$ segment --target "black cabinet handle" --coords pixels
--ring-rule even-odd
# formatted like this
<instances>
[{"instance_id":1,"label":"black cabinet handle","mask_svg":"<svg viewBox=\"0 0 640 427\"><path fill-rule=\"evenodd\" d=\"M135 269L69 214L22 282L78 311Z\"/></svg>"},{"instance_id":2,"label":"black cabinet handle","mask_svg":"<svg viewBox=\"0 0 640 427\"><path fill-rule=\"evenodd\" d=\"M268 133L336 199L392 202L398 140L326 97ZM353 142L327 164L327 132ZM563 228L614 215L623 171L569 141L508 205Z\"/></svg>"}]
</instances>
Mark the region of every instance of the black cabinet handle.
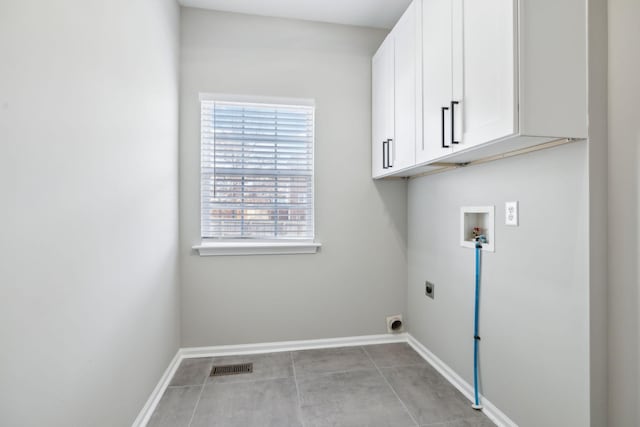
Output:
<instances>
[{"instance_id":1,"label":"black cabinet handle","mask_svg":"<svg viewBox=\"0 0 640 427\"><path fill-rule=\"evenodd\" d=\"M387 169L388 168L386 159L387 153L388 151L386 147L388 146L388 140L386 140L382 142L382 165L383 169Z\"/></svg>"},{"instance_id":2,"label":"black cabinet handle","mask_svg":"<svg viewBox=\"0 0 640 427\"><path fill-rule=\"evenodd\" d=\"M459 104L459 102L457 101L451 101L451 143L454 144L459 144L459 141L456 141L454 137L455 127L455 115L454 106Z\"/></svg>"},{"instance_id":3,"label":"black cabinet handle","mask_svg":"<svg viewBox=\"0 0 640 427\"><path fill-rule=\"evenodd\" d=\"M446 145L445 142L445 112L450 109L447 107L441 107L441 124L442 130L441 128L442 134L442 148L450 148L450 146Z\"/></svg>"},{"instance_id":4,"label":"black cabinet handle","mask_svg":"<svg viewBox=\"0 0 640 427\"><path fill-rule=\"evenodd\" d=\"M391 159L390 152L390 147L393 141L394 140L390 138L389 140L388 138L387 151L387 164L388 168L392 168L393 166L390 159Z\"/></svg>"}]
</instances>

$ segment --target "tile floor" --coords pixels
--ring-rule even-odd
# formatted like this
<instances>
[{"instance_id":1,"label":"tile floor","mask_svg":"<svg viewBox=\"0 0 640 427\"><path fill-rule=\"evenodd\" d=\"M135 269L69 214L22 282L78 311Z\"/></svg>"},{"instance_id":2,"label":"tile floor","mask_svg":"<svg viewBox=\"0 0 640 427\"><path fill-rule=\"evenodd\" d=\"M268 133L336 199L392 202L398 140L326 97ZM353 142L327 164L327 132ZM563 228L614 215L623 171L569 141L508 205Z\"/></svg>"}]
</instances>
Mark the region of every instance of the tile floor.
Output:
<instances>
[{"instance_id":1,"label":"tile floor","mask_svg":"<svg viewBox=\"0 0 640 427\"><path fill-rule=\"evenodd\" d=\"M488 427L494 425L487 417L471 408L469 401L465 398L406 343L398 343L357 347L349 347L251 355L185 359L178 369L149 422L149 427L188 427L205 426L228 427L361 427L424 427ZM209 377L212 366L248 362L254 363L254 373L217 377Z\"/></svg>"}]
</instances>

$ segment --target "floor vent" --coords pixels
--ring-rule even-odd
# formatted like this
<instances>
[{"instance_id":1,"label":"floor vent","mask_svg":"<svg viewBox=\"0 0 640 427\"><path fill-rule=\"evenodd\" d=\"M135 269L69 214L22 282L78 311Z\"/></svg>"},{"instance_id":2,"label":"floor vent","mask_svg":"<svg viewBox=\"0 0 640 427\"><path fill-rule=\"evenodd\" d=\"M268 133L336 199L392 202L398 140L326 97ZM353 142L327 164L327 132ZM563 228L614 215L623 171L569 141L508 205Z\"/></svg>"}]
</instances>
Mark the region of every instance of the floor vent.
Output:
<instances>
[{"instance_id":1,"label":"floor vent","mask_svg":"<svg viewBox=\"0 0 640 427\"><path fill-rule=\"evenodd\" d=\"M211 377L220 376L241 374L252 373L253 371L253 363L245 363L241 364L218 366L214 366L212 370L210 375Z\"/></svg>"}]
</instances>

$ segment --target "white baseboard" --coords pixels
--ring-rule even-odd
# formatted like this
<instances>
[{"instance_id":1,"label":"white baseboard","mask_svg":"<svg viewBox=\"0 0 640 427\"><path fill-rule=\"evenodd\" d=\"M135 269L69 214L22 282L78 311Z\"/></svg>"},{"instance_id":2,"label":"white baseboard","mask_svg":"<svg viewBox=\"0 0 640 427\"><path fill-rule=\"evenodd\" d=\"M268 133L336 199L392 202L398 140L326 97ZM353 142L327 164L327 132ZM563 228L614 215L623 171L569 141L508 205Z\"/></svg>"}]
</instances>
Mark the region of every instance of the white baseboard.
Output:
<instances>
[{"instance_id":1,"label":"white baseboard","mask_svg":"<svg viewBox=\"0 0 640 427\"><path fill-rule=\"evenodd\" d=\"M132 425L132 427L142 427L146 426L150 418L179 366L182 359L179 349L162 376L152 393Z\"/></svg>"},{"instance_id":2,"label":"white baseboard","mask_svg":"<svg viewBox=\"0 0 640 427\"><path fill-rule=\"evenodd\" d=\"M428 362L455 387L466 397L472 402L474 401L474 390L472 385L467 382L452 369L417 340L412 336L407 334L407 342ZM481 403L483 407L482 412L499 427L517 427L517 424L481 394Z\"/></svg>"},{"instance_id":3,"label":"white baseboard","mask_svg":"<svg viewBox=\"0 0 640 427\"><path fill-rule=\"evenodd\" d=\"M291 341L220 346L183 348L180 350L183 358L207 357L230 355L252 354L304 350L308 349L342 347L355 346L401 342L407 342L407 337L406 333L401 333L397 334L389 334L334 338L310 340Z\"/></svg>"},{"instance_id":4,"label":"white baseboard","mask_svg":"<svg viewBox=\"0 0 640 427\"><path fill-rule=\"evenodd\" d=\"M232 355L268 353L286 351L294 351L310 349L342 347L381 344L387 343L406 342L410 345L454 386L471 401L473 401L473 388L454 371L413 337L407 333L376 335L293 341L202 347L180 348L131 427L145 427L169 384L181 361L186 358L209 357ZM517 424L510 419L486 398L482 397L483 413L500 427L517 427Z\"/></svg>"}]
</instances>

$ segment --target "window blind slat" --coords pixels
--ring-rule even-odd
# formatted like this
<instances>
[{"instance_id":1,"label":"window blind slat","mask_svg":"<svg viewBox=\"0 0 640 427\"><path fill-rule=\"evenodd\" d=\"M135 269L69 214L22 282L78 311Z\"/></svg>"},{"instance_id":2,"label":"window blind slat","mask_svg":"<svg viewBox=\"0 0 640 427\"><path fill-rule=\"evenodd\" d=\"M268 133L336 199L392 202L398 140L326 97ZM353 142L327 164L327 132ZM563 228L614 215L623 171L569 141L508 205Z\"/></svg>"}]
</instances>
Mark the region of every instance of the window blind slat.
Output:
<instances>
[{"instance_id":1,"label":"window blind slat","mask_svg":"<svg viewBox=\"0 0 640 427\"><path fill-rule=\"evenodd\" d=\"M203 238L256 239L313 239L313 107L306 105L296 106L248 104L203 100L201 104L201 229Z\"/></svg>"},{"instance_id":2,"label":"window blind slat","mask_svg":"<svg viewBox=\"0 0 640 427\"><path fill-rule=\"evenodd\" d=\"M252 144L244 143L223 145L219 142L216 149L205 146L202 151L204 155L212 155L215 153L227 151L241 151L246 150L246 148ZM278 152L280 155L293 154L297 154L301 153L306 154L312 154L312 149L306 146L300 147L288 147L278 146ZM260 153L273 153L275 150L275 146L263 145L255 145L251 147L251 152ZM209 143L213 144L213 140ZM210 142L206 141L204 142L208 143Z\"/></svg>"}]
</instances>

